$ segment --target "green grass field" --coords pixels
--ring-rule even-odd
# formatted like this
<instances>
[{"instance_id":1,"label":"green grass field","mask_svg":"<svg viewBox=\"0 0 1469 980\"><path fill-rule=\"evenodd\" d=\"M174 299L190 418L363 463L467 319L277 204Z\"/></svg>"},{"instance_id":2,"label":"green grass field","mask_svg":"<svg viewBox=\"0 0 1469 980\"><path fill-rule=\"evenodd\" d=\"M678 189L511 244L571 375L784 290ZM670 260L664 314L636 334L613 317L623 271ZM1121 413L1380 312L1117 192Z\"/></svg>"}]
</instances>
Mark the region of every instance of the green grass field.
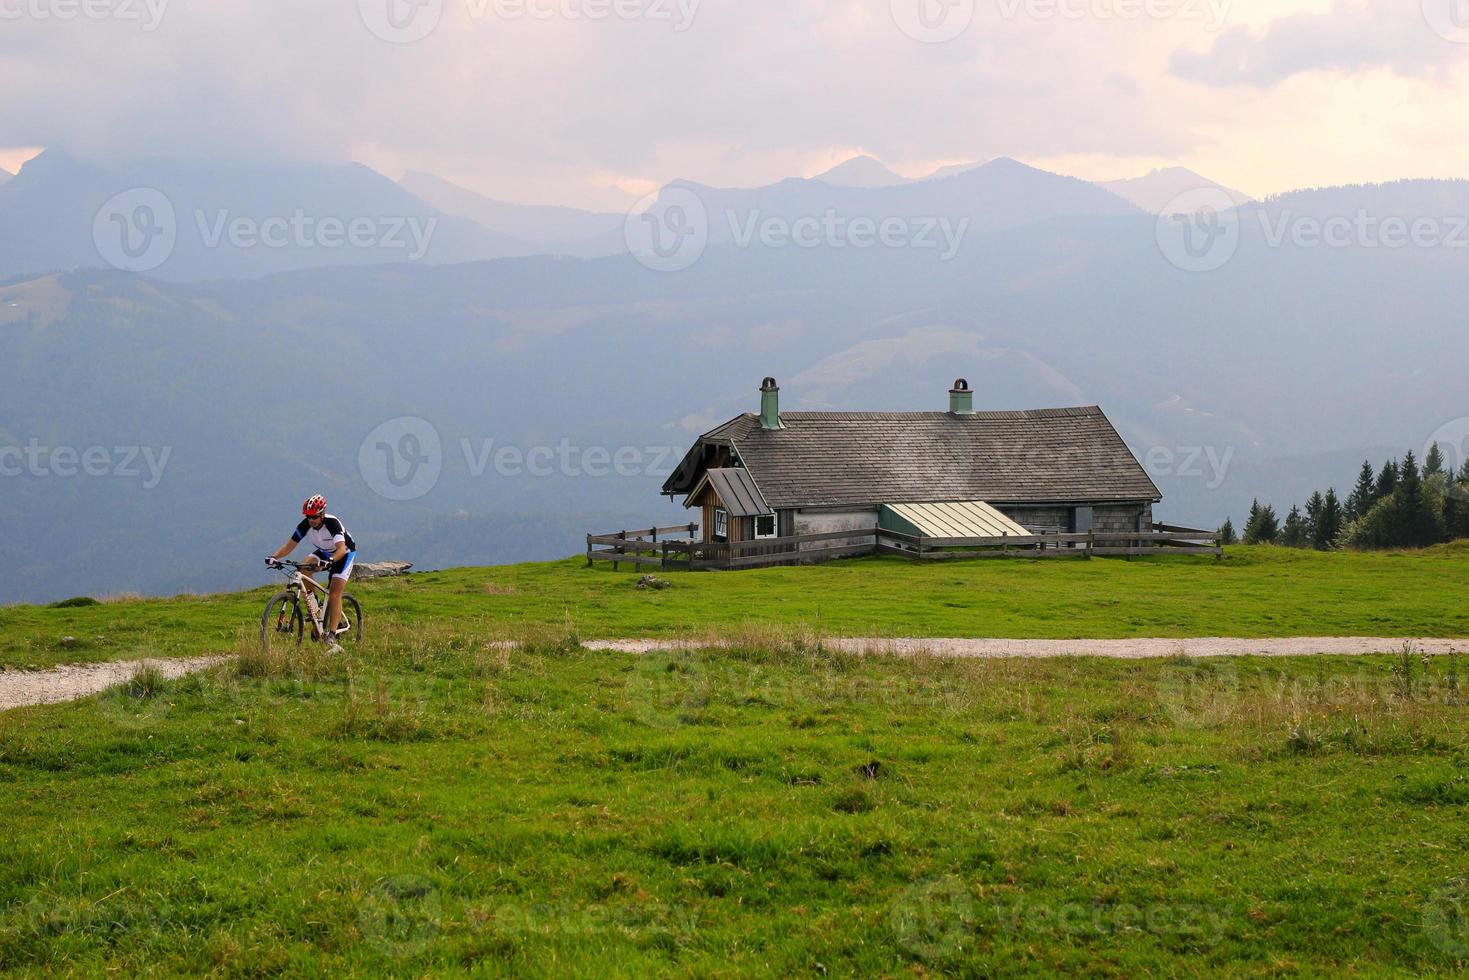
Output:
<instances>
[{"instance_id":1,"label":"green grass field","mask_svg":"<svg viewBox=\"0 0 1469 980\"><path fill-rule=\"evenodd\" d=\"M795 639L750 636L748 649L642 658L587 653L553 637L512 653L441 628L421 637L395 627L338 661L256 659L176 682L149 680L73 705L9 712L0 727L0 968L22 972L420 975L463 971L534 976L1035 974L1415 974L1468 964L1466 662L1399 660L950 662L841 658Z\"/></svg>"},{"instance_id":2,"label":"green grass field","mask_svg":"<svg viewBox=\"0 0 1469 980\"><path fill-rule=\"evenodd\" d=\"M260 655L241 628L264 594L0 612L0 630L11 662L69 658L47 636L104 637L83 653L239 651L238 661L171 683L150 674L85 702L0 713L0 971L39 974L686 976L727 975L1418 975L1469 968L1469 657L992 661L846 657L822 647L817 632L1029 636L1362 633L1464 635L1463 613L1451 607L1469 555L1462 547L1413 556L1304 555L1247 550L1216 562L979 563L934 569L881 560L759 573L681 575L662 593L633 590L633 576L558 564L444 572L366 585L370 632L343 657ZM729 650L636 656L585 652L577 637L709 632L710 620L736 641Z\"/></svg>"},{"instance_id":3,"label":"green grass field","mask_svg":"<svg viewBox=\"0 0 1469 980\"><path fill-rule=\"evenodd\" d=\"M1469 637L1469 605L1446 598L1447 583L1469 581L1469 541L1420 553L1320 553L1271 548L1233 548L1223 561L1189 558L1030 562L1019 560L920 565L898 558L859 559L819 566L722 573L666 573L674 588L639 592L633 572L586 567L582 560L429 573L355 584L371 629L374 620L449 621L489 634L552 628L588 638L707 635L752 623L797 627L830 635L1055 638L1359 635ZM46 666L58 663L187 655L228 649L259 616L273 588L235 595L113 602L80 608L0 607L0 666Z\"/></svg>"}]
</instances>

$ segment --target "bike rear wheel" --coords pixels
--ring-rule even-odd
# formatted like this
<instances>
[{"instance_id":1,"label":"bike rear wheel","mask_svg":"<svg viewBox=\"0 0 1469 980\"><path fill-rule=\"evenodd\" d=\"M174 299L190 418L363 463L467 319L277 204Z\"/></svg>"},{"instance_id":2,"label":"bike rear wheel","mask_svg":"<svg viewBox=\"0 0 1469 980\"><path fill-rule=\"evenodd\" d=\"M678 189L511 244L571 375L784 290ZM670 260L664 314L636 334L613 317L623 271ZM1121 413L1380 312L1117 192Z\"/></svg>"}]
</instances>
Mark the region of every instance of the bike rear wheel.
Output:
<instances>
[{"instance_id":1,"label":"bike rear wheel","mask_svg":"<svg viewBox=\"0 0 1469 980\"><path fill-rule=\"evenodd\" d=\"M355 642L360 642L362 635L362 612L360 604L356 598L350 594L344 594L342 598L342 616L347 622L347 627L345 631L338 631L338 641L345 639Z\"/></svg>"},{"instance_id":2,"label":"bike rear wheel","mask_svg":"<svg viewBox=\"0 0 1469 980\"><path fill-rule=\"evenodd\" d=\"M261 634L262 646L266 651L287 649L301 644L304 636L304 618L299 601L295 595L289 592L283 592L272 598L267 604L261 623Z\"/></svg>"}]
</instances>

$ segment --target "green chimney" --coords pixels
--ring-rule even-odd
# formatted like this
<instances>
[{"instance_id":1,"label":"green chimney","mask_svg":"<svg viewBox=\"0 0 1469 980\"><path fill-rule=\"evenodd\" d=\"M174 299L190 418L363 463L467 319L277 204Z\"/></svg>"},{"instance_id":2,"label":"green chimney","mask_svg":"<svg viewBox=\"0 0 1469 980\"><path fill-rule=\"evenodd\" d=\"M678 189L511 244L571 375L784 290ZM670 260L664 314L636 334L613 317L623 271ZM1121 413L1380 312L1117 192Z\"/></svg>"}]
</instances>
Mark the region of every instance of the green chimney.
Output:
<instances>
[{"instance_id":1,"label":"green chimney","mask_svg":"<svg viewBox=\"0 0 1469 980\"><path fill-rule=\"evenodd\" d=\"M974 415L973 393L969 386L967 380L961 378L956 380L950 392L950 413L956 415Z\"/></svg>"},{"instance_id":2,"label":"green chimney","mask_svg":"<svg viewBox=\"0 0 1469 980\"><path fill-rule=\"evenodd\" d=\"M761 387L761 408L760 421L762 429L771 430L776 430L784 428L779 412L779 389L774 377L765 377Z\"/></svg>"}]
</instances>

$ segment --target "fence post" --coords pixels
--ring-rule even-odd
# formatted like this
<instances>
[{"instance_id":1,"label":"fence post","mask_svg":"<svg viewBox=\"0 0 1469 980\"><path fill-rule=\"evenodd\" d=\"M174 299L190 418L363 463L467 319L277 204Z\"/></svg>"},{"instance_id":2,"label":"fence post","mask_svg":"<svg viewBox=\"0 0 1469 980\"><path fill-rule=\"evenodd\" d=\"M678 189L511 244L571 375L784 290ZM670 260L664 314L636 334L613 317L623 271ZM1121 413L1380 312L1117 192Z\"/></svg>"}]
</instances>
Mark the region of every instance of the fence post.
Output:
<instances>
[{"instance_id":1,"label":"fence post","mask_svg":"<svg viewBox=\"0 0 1469 980\"><path fill-rule=\"evenodd\" d=\"M625 553L625 545L613 545L614 555ZM619 571L619 562L614 558L612 563L614 572ZM627 538L627 532L624 530L619 533L619 537L625 542Z\"/></svg>"},{"instance_id":2,"label":"fence post","mask_svg":"<svg viewBox=\"0 0 1469 980\"><path fill-rule=\"evenodd\" d=\"M587 567L592 567L593 563L592 550L593 552L592 535L588 533L587 538L586 553Z\"/></svg>"},{"instance_id":3,"label":"fence post","mask_svg":"<svg viewBox=\"0 0 1469 980\"><path fill-rule=\"evenodd\" d=\"M668 559L668 542L662 542L661 557L660 570L666 572Z\"/></svg>"}]
</instances>

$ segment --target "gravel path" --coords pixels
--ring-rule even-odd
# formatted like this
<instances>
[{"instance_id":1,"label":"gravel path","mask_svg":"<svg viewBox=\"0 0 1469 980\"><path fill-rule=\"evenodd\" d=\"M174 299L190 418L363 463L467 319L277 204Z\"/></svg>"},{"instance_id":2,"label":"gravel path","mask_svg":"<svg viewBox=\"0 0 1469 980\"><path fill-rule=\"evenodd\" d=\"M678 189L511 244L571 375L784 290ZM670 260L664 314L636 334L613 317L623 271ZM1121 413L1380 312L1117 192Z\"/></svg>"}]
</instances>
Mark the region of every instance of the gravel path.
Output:
<instances>
[{"instance_id":1,"label":"gravel path","mask_svg":"<svg viewBox=\"0 0 1469 980\"><path fill-rule=\"evenodd\" d=\"M1162 639L1056 640L924 638L828 638L827 644L854 653L911 655L921 653L935 656L965 658L1046 658L1090 656L1125 659L1244 656L1358 655L1399 652L1408 641L1423 655L1469 654L1469 640L1343 637L1247 639L1215 638ZM127 681L146 663L170 679L210 667L229 659L221 655L200 658L164 659L64 666L42 671L0 670L0 711L23 706L77 700ZM685 641L655 639L584 641L583 647L596 651L642 653L689 648Z\"/></svg>"},{"instance_id":2,"label":"gravel path","mask_svg":"<svg viewBox=\"0 0 1469 980\"><path fill-rule=\"evenodd\" d=\"M221 656L199 658L122 661L102 664L67 665L39 671L0 670L0 711L23 706L56 703L80 699L126 682L144 665L151 666L166 678L174 678L213 666L229 658Z\"/></svg>"},{"instance_id":3,"label":"gravel path","mask_svg":"<svg viewBox=\"0 0 1469 980\"><path fill-rule=\"evenodd\" d=\"M1089 656L1125 659L1165 658L1182 655L1193 657L1250 656L1278 657L1321 654L1356 655L1399 652L1407 641L1419 652L1430 656L1469 652L1469 640L1343 637L1325 638L1303 638L1261 639L1205 638L1037 640L1013 639L899 638L837 638L824 641L829 645L849 652L911 655L916 653L959 658L1045 658ZM688 644L670 640L616 640L584 642L587 649L639 653L687 648Z\"/></svg>"}]
</instances>

